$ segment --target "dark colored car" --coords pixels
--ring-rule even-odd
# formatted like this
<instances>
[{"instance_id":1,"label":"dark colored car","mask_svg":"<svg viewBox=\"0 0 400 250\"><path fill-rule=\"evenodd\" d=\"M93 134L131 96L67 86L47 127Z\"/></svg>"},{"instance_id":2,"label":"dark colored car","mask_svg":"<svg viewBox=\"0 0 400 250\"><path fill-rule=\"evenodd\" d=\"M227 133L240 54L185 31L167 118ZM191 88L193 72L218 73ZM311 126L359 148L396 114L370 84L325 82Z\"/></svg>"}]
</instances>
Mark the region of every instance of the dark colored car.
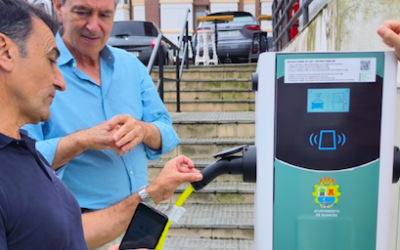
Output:
<instances>
[{"instance_id":1,"label":"dark colored car","mask_svg":"<svg viewBox=\"0 0 400 250\"><path fill-rule=\"evenodd\" d=\"M154 23L146 21L118 21L114 23L113 28L110 37L107 42L107 44L127 51L138 57L138 58L144 65L148 64L156 42L158 34L161 32L157 26ZM162 40L161 45L163 48L165 61L164 64L167 65L172 64L172 59L170 58L166 44ZM158 59L156 56L154 64L158 64Z\"/></svg>"},{"instance_id":2,"label":"dark colored car","mask_svg":"<svg viewBox=\"0 0 400 250\"><path fill-rule=\"evenodd\" d=\"M217 52L220 63L243 62L248 62L252 59L253 55L258 56L258 44L259 40L258 35L260 31L260 25L251 13L238 11L236 12L221 12L208 14L208 16L222 16L233 15L234 19L230 21L217 22ZM204 30L214 30L215 26L214 22L210 21L200 22L197 31ZM266 50L267 42L266 36L261 38L263 53ZM200 41L200 55L202 55L203 49L202 41ZM209 41L209 47L210 57L212 54L211 41ZM252 42L254 37L254 43Z\"/></svg>"}]
</instances>

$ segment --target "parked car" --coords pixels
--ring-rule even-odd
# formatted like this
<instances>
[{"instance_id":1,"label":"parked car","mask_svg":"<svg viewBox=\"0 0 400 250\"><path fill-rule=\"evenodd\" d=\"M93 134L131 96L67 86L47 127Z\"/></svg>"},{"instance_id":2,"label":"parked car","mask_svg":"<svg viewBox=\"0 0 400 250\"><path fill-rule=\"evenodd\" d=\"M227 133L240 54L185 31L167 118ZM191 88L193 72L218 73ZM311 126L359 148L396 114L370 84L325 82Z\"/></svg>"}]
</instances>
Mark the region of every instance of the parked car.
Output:
<instances>
[{"instance_id":1,"label":"parked car","mask_svg":"<svg viewBox=\"0 0 400 250\"><path fill-rule=\"evenodd\" d=\"M240 11L233 12L229 11L229 12L210 13L208 16L222 16L233 15L234 17L232 21L217 22L217 52L219 61L223 63L240 62L248 62L252 58L248 58L254 54L258 54L258 35L255 37L253 45L253 35L260 33L260 26L258 22L251 13ZM215 25L213 21L206 21L204 22L200 22L197 31L204 30L215 30ZM265 38L262 38L262 48L266 48L267 42ZM209 42L209 47L210 57L212 54L212 45L210 40ZM200 43L200 56L203 52L203 45L201 40ZM197 40L195 40L195 48L197 45Z\"/></svg>"},{"instance_id":2,"label":"parked car","mask_svg":"<svg viewBox=\"0 0 400 250\"><path fill-rule=\"evenodd\" d=\"M159 29L154 23L147 21L115 21L113 27L110 37L107 42L107 44L118 48L123 49L132 54L136 56L144 65L148 64L152 53L156 43L157 37L161 31ZM172 60L168 52L167 45L161 40L161 45L163 49L165 59L164 64L167 65L173 64ZM158 59L156 56L154 64L158 64Z\"/></svg>"}]
</instances>

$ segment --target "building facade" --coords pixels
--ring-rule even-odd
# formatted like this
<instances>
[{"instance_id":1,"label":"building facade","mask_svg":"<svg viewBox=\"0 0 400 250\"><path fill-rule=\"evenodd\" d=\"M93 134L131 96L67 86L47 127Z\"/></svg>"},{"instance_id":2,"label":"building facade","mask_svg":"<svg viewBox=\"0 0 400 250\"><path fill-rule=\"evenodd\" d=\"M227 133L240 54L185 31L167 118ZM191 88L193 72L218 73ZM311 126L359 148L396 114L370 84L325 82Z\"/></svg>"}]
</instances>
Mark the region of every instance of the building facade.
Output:
<instances>
[{"instance_id":1,"label":"building facade","mask_svg":"<svg viewBox=\"0 0 400 250\"><path fill-rule=\"evenodd\" d=\"M191 34L196 32L198 24L197 18L211 13L225 11L245 11L251 13L256 17L256 0L120 0L117 9L115 20L144 20L154 22L161 30L165 36L173 42L177 43L180 34L184 26L187 10L191 10L188 16L189 32ZM272 15L272 0L259 0L260 4L259 15ZM271 21L261 21L261 29L270 33L272 29Z\"/></svg>"}]
</instances>

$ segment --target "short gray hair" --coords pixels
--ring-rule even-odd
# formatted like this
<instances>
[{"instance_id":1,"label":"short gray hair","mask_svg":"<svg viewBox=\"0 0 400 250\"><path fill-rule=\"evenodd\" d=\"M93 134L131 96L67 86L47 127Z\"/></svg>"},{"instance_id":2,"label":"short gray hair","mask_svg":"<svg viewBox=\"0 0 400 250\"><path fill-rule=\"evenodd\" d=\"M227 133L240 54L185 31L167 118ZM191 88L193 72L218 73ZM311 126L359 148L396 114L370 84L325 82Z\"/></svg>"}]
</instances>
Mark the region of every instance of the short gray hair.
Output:
<instances>
[{"instance_id":1,"label":"short gray hair","mask_svg":"<svg viewBox=\"0 0 400 250\"><path fill-rule=\"evenodd\" d=\"M51 17L46 13L42 10L30 4L23 0L0 0L0 32L10 38L13 42L17 44L19 53L21 57L26 57L27 53L26 44L33 30L33 18L35 17L41 20L52 30L53 34L56 32L57 25Z\"/></svg>"},{"instance_id":2,"label":"short gray hair","mask_svg":"<svg viewBox=\"0 0 400 250\"><path fill-rule=\"evenodd\" d=\"M64 5L67 0L60 0L61 4ZM119 0L113 0L115 1L115 5L116 7L119 2Z\"/></svg>"}]
</instances>

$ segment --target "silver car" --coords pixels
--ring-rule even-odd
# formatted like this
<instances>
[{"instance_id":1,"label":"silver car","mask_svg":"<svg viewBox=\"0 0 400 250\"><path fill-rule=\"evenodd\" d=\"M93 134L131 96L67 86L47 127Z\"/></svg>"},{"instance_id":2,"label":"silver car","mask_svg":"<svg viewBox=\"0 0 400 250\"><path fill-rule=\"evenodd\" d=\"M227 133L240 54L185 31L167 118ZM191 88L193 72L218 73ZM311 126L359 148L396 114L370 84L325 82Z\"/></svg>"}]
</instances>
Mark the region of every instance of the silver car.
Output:
<instances>
[{"instance_id":1,"label":"silver car","mask_svg":"<svg viewBox=\"0 0 400 250\"><path fill-rule=\"evenodd\" d=\"M217 52L220 63L247 62L254 60L253 56L255 53L258 57L258 52L259 48L258 43L259 40L258 36L260 32L260 25L251 13L238 11L236 12L221 12L208 14L208 16L222 16L233 15L234 17L232 21L217 22ZM215 30L215 23L211 21L204 22L200 22L197 30ZM266 37L261 37L261 47L265 52L267 45L267 41ZM203 45L201 40L199 46L200 56L203 54ZM210 58L212 55L212 45L210 40L209 42L209 50ZM197 46L197 42L195 39L195 47Z\"/></svg>"}]
</instances>

